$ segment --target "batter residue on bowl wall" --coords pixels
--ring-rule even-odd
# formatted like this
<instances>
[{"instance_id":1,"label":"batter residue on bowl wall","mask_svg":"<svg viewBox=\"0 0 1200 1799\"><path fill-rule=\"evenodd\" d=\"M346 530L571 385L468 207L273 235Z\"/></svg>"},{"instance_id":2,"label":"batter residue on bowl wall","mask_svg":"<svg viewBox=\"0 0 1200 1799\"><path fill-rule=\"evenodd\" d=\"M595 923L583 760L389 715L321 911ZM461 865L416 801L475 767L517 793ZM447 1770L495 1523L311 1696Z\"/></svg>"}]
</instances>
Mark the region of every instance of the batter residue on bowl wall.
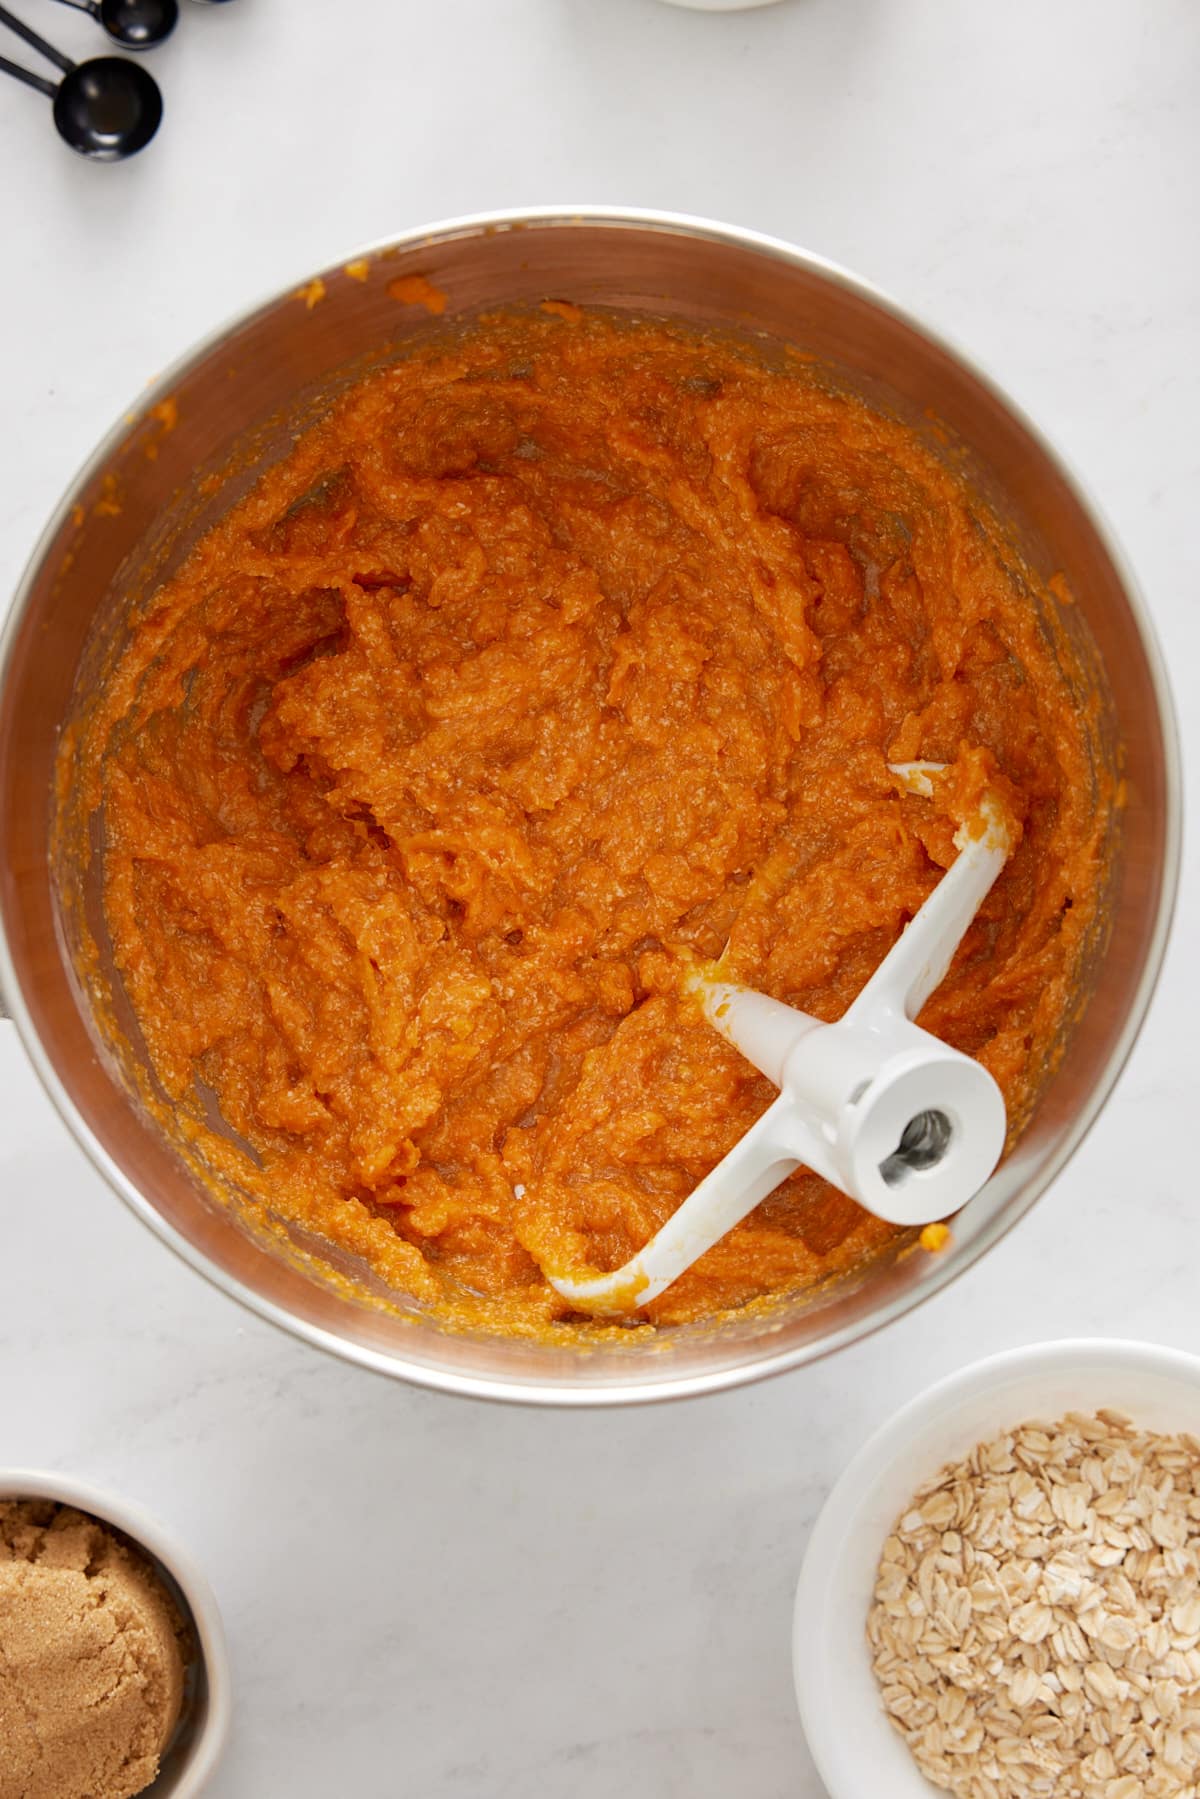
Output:
<instances>
[{"instance_id":1,"label":"batter residue on bowl wall","mask_svg":"<svg viewBox=\"0 0 1200 1799\"><path fill-rule=\"evenodd\" d=\"M838 1017L952 859L953 820L896 788L886 762L924 758L999 769L1025 833L922 1021L993 1071L1016 1118L1028 1104L1066 1011L1095 908L1104 824L1089 733L1027 585L962 481L904 426L823 385L818 373L659 324L559 308L446 332L353 389L207 538L145 611L110 679L64 746L80 821L102 809L104 906L117 963L163 1089L200 1132L205 1089L255 1156L211 1146L278 1213L367 1258L385 1279L459 1321L528 1333L564 1316L541 1266L616 1266L637 1250L764 1108L774 1091L702 1019L682 987L688 958L724 957L723 972L827 1018ZM823 1278L880 1250L890 1232L812 1176L800 1172L650 1308L652 1322L688 1320Z\"/></svg>"}]
</instances>

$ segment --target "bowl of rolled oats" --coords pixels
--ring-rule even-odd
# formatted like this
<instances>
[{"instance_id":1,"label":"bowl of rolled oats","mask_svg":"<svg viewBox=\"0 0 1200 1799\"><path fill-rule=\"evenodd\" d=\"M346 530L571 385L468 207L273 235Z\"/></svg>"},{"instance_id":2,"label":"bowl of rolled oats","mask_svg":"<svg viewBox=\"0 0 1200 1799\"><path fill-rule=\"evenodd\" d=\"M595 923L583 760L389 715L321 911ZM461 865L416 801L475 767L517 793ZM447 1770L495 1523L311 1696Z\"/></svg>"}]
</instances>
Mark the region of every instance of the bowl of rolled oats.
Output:
<instances>
[{"instance_id":1,"label":"bowl of rolled oats","mask_svg":"<svg viewBox=\"0 0 1200 1799\"><path fill-rule=\"evenodd\" d=\"M1071 1339L1008 1352L955 1373L910 1403L865 1444L835 1486L809 1540L796 1597L793 1649L796 1693L810 1748L831 1799L927 1799L940 1792L962 1799L1200 1799L1200 1358L1145 1343Z\"/></svg>"}]
</instances>

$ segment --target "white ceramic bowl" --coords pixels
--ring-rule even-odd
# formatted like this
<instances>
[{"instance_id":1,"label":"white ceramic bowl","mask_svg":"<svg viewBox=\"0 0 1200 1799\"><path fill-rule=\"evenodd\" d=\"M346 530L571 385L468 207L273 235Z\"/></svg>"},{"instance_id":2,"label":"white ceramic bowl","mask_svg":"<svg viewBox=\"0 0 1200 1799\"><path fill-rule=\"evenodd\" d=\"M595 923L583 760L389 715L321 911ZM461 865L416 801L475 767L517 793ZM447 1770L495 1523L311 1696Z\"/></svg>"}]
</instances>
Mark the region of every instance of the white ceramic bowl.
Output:
<instances>
[{"instance_id":1,"label":"white ceramic bowl","mask_svg":"<svg viewBox=\"0 0 1200 1799\"><path fill-rule=\"evenodd\" d=\"M886 1795L888 1799L929 1799L939 1791L924 1779L881 1707L864 1632L882 1543L915 1490L949 1461L960 1458L979 1441L1032 1417L1054 1419L1071 1410L1092 1411L1107 1405L1126 1412L1143 1428L1200 1433L1200 1358L1144 1343L1096 1339L1046 1343L998 1355L954 1373L905 1406L863 1446L835 1485L818 1519L805 1554L794 1607L793 1660L797 1700L811 1753L831 1799L864 1799L864 1795Z\"/></svg>"},{"instance_id":2,"label":"white ceramic bowl","mask_svg":"<svg viewBox=\"0 0 1200 1799\"><path fill-rule=\"evenodd\" d=\"M231 1677L223 1626L214 1595L198 1566L153 1520L136 1507L86 1483L51 1472L0 1468L0 1500L45 1499L76 1508L115 1528L145 1553L192 1627L197 1653L188 1674L180 1723L165 1753L157 1779L144 1792L144 1799L197 1799L211 1778L228 1739L231 1710Z\"/></svg>"}]
</instances>

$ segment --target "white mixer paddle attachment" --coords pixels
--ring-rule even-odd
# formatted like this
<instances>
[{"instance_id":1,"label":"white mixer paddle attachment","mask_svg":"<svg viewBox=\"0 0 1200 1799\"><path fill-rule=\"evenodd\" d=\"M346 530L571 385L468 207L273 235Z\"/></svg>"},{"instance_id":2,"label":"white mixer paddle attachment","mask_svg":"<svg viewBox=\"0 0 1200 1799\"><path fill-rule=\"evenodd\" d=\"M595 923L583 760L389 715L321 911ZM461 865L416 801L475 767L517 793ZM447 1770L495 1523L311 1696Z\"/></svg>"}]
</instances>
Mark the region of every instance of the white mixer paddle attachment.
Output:
<instances>
[{"instance_id":1,"label":"white mixer paddle attachment","mask_svg":"<svg viewBox=\"0 0 1200 1799\"><path fill-rule=\"evenodd\" d=\"M1000 1088L982 1065L914 1024L913 1019L945 975L956 951L1013 845L1003 807L985 792L978 819L956 833L957 857L843 1017L831 1025L749 988L702 979L697 988L709 1020L781 1091L776 1100L637 1255L614 1272L546 1273L557 1291L582 1310L604 1315L624 1314L656 1298L802 1163L879 1217L904 1228L925 1225L957 1211L982 1187L999 1161L1006 1134L1006 1110ZM908 790L930 798L941 764L916 762L891 766Z\"/></svg>"}]
</instances>

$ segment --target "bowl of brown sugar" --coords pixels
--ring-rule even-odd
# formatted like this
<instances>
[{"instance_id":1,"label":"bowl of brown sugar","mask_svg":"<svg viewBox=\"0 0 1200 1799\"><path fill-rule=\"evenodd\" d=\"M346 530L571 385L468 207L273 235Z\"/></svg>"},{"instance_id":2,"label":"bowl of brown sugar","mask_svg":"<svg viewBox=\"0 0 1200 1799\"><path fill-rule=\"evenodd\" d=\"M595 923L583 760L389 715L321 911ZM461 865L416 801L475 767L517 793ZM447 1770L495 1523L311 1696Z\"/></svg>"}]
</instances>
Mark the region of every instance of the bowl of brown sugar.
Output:
<instances>
[{"instance_id":1,"label":"bowl of brown sugar","mask_svg":"<svg viewBox=\"0 0 1200 1799\"><path fill-rule=\"evenodd\" d=\"M52 1473L0 1470L0 1799L183 1799L202 1793L224 1748L230 1719L230 1678L220 1614L208 1584L188 1556L140 1511L85 1484Z\"/></svg>"}]
</instances>

